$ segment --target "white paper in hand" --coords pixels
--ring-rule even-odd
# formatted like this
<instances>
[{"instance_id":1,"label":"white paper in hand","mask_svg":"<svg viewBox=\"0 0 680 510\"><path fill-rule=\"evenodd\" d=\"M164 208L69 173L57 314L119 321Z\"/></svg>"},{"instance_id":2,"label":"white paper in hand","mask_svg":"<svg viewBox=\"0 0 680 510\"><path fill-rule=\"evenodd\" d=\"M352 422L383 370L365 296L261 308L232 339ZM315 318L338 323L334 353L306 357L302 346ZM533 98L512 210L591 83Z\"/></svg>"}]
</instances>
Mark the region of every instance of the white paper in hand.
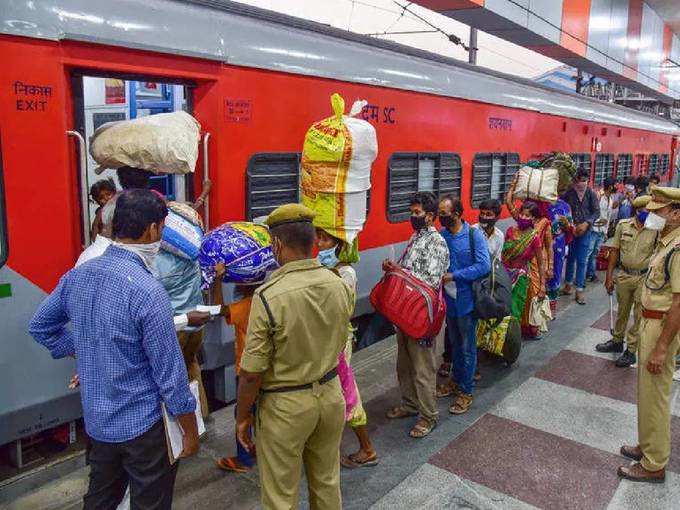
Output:
<instances>
[{"instance_id":1,"label":"white paper in hand","mask_svg":"<svg viewBox=\"0 0 680 510\"><path fill-rule=\"evenodd\" d=\"M168 448L168 453L171 465L175 463L183 449L183 432L180 424L177 419L168 413L164 403L161 403L163 420L165 425L166 437ZM198 381L190 381L189 388L196 401L196 407L195 414L199 438L205 431L205 426L201 412L198 385Z\"/></svg>"},{"instance_id":2,"label":"white paper in hand","mask_svg":"<svg viewBox=\"0 0 680 510\"><path fill-rule=\"evenodd\" d=\"M199 312L205 312L209 313L214 316L219 315L221 312L221 305L197 305L196 310Z\"/></svg>"}]
</instances>

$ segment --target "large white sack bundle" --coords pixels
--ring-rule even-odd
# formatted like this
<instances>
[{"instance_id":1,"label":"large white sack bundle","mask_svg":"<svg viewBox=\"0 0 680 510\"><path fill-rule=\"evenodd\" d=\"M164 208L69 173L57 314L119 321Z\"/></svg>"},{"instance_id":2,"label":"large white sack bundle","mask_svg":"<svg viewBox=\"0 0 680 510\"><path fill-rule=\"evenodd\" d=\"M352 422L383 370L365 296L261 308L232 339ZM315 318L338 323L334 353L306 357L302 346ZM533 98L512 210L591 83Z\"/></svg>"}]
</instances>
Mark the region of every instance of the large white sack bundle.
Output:
<instances>
[{"instance_id":1,"label":"large white sack bundle","mask_svg":"<svg viewBox=\"0 0 680 510\"><path fill-rule=\"evenodd\" d=\"M515 197L521 199L532 199L551 202L555 202L558 198L558 193L559 171L554 168L535 168L528 166L524 166L518 170L518 179L515 193Z\"/></svg>"},{"instance_id":2,"label":"large white sack bundle","mask_svg":"<svg viewBox=\"0 0 680 510\"><path fill-rule=\"evenodd\" d=\"M302 203L316 212L314 225L341 240L352 244L363 227L366 219L366 193L371 187L371 167L377 156L378 148L375 128L369 122L353 117L361 111L366 102L358 101L353 105L349 116L343 115L345 104L341 96L336 93L331 98L333 116L314 123L307 132L305 137L301 162L301 175Z\"/></svg>"},{"instance_id":3,"label":"large white sack bundle","mask_svg":"<svg viewBox=\"0 0 680 510\"><path fill-rule=\"evenodd\" d=\"M200 123L185 111L174 112L147 116L129 120L106 123L98 128L90 139L90 154L100 166L94 171L98 174L108 168L116 169L125 166L147 170L155 173L184 174L194 172L198 155L198 146L200 138Z\"/></svg>"}]
</instances>

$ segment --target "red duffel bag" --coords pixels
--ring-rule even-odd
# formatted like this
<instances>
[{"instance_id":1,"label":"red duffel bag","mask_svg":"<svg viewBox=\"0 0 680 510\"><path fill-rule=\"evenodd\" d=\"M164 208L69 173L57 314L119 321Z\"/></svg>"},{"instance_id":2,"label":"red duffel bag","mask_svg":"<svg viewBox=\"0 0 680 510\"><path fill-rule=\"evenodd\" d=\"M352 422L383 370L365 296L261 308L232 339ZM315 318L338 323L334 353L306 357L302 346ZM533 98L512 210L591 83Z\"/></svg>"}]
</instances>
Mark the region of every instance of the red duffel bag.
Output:
<instances>
[{"instance_id":1,"label":"red duffel bag","mask_svg":"<svg viewBox=\"0 0 680 510\"><path fill-rule=\"evenodd\" d=\"M402 268L387 271L371 292L370 301L375 310L389 320L405 334L416 340L434 337L439 333L446 315L446 305L441 289L437 291Z\"/></svg>"}]
</instances>

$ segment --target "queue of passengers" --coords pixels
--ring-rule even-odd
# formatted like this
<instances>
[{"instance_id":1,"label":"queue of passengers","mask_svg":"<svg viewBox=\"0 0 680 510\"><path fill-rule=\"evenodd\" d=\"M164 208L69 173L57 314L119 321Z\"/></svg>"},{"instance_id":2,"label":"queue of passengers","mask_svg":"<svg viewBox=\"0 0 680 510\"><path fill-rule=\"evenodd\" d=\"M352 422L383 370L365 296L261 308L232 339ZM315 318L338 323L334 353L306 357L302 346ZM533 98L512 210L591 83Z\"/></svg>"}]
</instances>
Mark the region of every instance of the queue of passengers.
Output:
<instances>
[{"instance_id":1,"label":"queue of passengers","mask_svg":"<svg viewBox=\"0 0 680 510\"><path fill-rule=\"evenodd\" d=\"M90 478L83 508L117 508L129 486L131 508L170 508L177 464L169 461L160 403L183 427L183 458L195 454L200 446L194 412L198 404L207 416L207 402L202 391L199 405L189 390L188 381L201 379L196 355L202 342L199 327L210 320L210 314L195 311L203 301L198 264L159 251L161 234L168 208L161 194L149 191L149 173L123 167L117 174L124 191L118 192L107 183L93 188L93 199L99 203L95 242L83 253L76 268L66 273L32 319L29 332L57 358L76 356L78 375L71 385L80 384L86 430L92 443L88 454ZM346 244L314 226L314 212L297 203L278 207L267 219L274 255L279 267L263 285L236 287L237 301L225 306L220 283L225 267L215 266L218 277L211 291L212 301L223 306L221 315L236 330L236 456L217 459L219 469L243 473L258 464L263 508L296 508L302 468L306 473L312 509L341 509L339 466L354 468L377 465L379 459L368 435L366 413L349 366L353 340L350 323L354 308L357 254ZM607 182L599 198L588 186L588 175L578 172L572 189L554 204L526 200L516 208L513 182L504 201L515 222L504 234L497 226L502 206L496 199L480 203L478 224L469 225L460 199L418 192L410 202L410 220L414 231L400 260L383 262L385 272L399 266L432 288L447 287L444 362L437 367L437 338L411 338L397 330L397 374L402 401L387 412L388 419L416 418L409 435L420 439L431 433L438 421L437 398L452 397L449 412L462 415L471 408L477 378L477 322L474 312L473 283L487 275L499 258L513 281L511 314L520 322L525 339L538 340L547 328L545 307L576 287L575 302L585 305L585 289L590 257L610 230L610 222L617 221L605 286L612 292L612 272L620 257L631 276L641 275L627 249L631 227L643 232L644 202L629 189L617 196L613 183ZM340 457L340 441L345 423L353 429L360 444L358 452ZM603 349L621 351L622 329ZM635 224L620 217L626 204ZM542 311L543 323L535 321L537 302ZM257 451L252 429L256 412ZM437 372L447 379L437 386ZM626 452L638 457L639 449Z\"/></svg>"}]
</instances>

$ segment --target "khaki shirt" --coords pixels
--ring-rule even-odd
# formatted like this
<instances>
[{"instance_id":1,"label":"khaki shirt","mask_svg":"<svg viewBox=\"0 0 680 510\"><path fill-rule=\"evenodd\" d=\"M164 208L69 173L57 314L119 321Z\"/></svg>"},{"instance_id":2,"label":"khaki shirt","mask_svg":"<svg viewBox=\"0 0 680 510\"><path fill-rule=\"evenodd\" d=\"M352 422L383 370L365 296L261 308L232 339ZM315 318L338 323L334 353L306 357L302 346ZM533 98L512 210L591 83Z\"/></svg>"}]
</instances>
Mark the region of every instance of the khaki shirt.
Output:
<instances>
[{"instance_id":1,"label":"khaki shirt","mask_svg":"<svg viewBox=\"0 0 680 510\"><path fill-rule=\"evenodd\" d=\"M669 267L670 281L665 280L665 260L668 253L680 244L680 227L670 233L660 239L659 243L650 263L650 268L643 284L641 300L643 307L648 310L667 312L671 306L674 293L680 293L680 252L672 257Z\"/></svg>"},{"instance_id":2,"label":"khaki shirt","mask_svg":"<svg viewBox=\"0 0 680 510\"><path fill-rule=\"evenodd\" d=\"M658 236L658 232L647 229L638 229L634 218L630 218L621 220L616 227L615 234L609 244L611 247L619 249L619 259L621 264L626 268L633 270L642 270L647 268L654 250Z\"/></svg>"},{"instance_id":3,"label":"khaki shirt","mask_svg":"<svg viewBox=\"0 0 680 510\"><path fill-rule=\"evenodd\" d=\"M241 362L241 370L256 373L264 373L262 389L270 389L307 384L317 381L338 365L338 356L345 346L347 340L348 326L354 307L353 292L336 273L322 266L314 258L289 263L273 273L271 279L256 291L252 302L245 348ZM273 325L265 306L266 301L273 320Z\"/></svg>"}]
</instances>

